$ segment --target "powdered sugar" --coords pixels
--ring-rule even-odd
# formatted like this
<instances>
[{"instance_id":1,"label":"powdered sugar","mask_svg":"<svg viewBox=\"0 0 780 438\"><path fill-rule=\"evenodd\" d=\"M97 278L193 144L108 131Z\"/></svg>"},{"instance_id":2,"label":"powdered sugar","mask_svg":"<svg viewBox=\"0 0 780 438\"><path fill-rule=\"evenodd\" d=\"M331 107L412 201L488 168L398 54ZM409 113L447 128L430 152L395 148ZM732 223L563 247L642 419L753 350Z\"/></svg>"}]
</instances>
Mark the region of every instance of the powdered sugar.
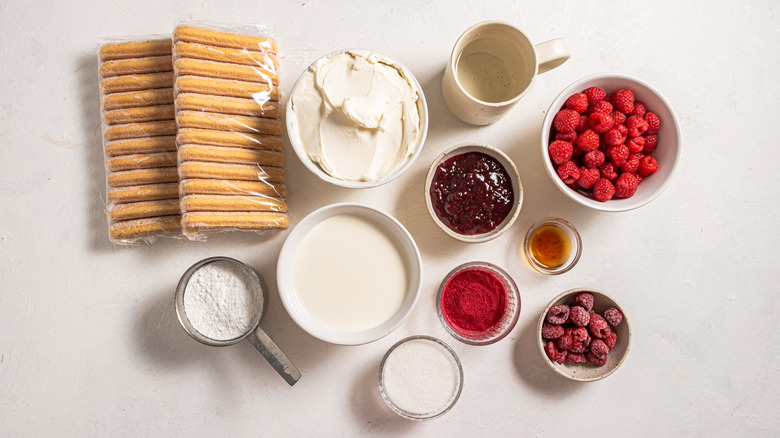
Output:
<instances>
[{"instance_id":1,"label":"powdered sugar","mask_svg":"<svg viewBox=\"0 0 780 438\"><path fill-rule=\"evenodd\" d=\"M186 286L183 299L185 312L193 328L206 337L216 340L229 340L239 337L251 329L263 306L263 296L261 286L249 269L237 263L223 260L206 264L193 273Z\"/></svg>"}]
</instances>

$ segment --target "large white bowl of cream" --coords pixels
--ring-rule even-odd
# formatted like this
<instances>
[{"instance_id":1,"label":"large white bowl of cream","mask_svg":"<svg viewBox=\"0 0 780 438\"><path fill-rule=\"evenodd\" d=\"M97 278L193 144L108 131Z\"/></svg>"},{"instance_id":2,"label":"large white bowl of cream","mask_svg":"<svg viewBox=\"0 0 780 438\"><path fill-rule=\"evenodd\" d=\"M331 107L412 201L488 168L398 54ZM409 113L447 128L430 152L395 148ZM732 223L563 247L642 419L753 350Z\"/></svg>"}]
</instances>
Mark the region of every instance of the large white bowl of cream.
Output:
<instances>
[{"instance_id":1,"label":"large white bowl of cream","mask_svg":"<svg viewBox=\"0 0 780 438\"><path fill-rule=\"evenodd\" d=\"M353 188L370 188L389 182L398 177L412 165L422 149L428 130L428 110L422 88L409 70L395 59L368 50L351 49L338 51L322 57L310 65L300 76L293 88L286 107L287 132L293 150L307 168L323 180L342 187Z\"/></svg>"},{"instance_id":2,"label":"large white bowl of cream","mask_svg":"<svg viewBox=\"0 0 780 438\"><path fill-rule=\"evenodd\" d=\"M368 343L384 337L401 325L411 312L419 297L422 272L422 260L415 241L403 225L390 215L377 209L355 203L338 203L323 207L309 214L290 232L281 250L277 267L277 286L284 306L294 321L309 334L327 342L344 345L356 345Z\"/></svg>"}]
</instances>

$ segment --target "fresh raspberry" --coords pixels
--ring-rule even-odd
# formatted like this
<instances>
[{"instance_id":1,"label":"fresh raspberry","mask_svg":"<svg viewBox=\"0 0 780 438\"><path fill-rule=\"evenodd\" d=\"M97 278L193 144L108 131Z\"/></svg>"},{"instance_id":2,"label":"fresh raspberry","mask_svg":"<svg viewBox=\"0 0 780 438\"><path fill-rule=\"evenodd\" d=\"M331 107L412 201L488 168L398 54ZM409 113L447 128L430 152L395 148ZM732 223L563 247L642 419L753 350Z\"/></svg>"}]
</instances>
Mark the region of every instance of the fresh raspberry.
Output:
<instances>
[{"instance_id":1,"label":"fresh raspberry","mask_svg":"<svg viewBox=\"0 0 780 438\"><path fill-rule=\"evenodd\" d=\"M576 139L577 135L578 134L574 131L570 131L568 132L556 132L555 136L555 140L560 140L572 143Z\"/></svg>"},{"instance_id":2,"label":"fresh raspberry","mask_svg":"<svg viewBox=\"0 0 780 438\"><path fill-rule=\"evenodd\" d=\"M594 131L598 133L603 133L610 129L614 126L614 119L610 113L595 112L589 115L589 122Z\"/></svg>"},{"instance_id":3,"label":"fresh raspberry","mask_svg":"<svg viewBox=\"0 0 780 438\"><path fill-rule=\"evenodd\" d=\"M645 143L645 139L642 135L637 137L627 139L625 143L631 153L636 154L640 153L643 151Z\"/></svg>"},{"instance_id":4,"label":"fresh raspberry","mask_svg":"<svg viewBox=\"0 0 780 438\"><path fill-rule=\"evenodd\" d=\"M607 147L606 156L615 166L620 166L630 157L630 152L628 148L625 144L620 145Z\"/></svg>"},{"instance_id":5,"label":"fresh raspberry","mask_svg":"<svg viewBox=\"0 0 780 438\"><path fill-rule=\"evenodd\" d=\"M631 154L629 157L620 167L623 172L636 173L640 163L640 154Z\"/></svg>"},{"instance_id":6,"label":"fresh raspberry","mask_svg":"<svg viewBox=\"0 0 780 438\"><path fill-rule=\"evenodd\" d=\"M544 339L556 339L564 334L564 329L562 325L556 324L552 324L546 321L545 320L542 327L541 334Z\"/></svg>"},{"instance_id":7,"label":"fresh raspberry","mask_svg":"<svg viewBox=\"0 0 780 438\"><path fill-rule=\"evenodd\" d=\"M606 100L602 100L592 105L589 109L591 113L600 112L611 114L614 108L612 104Z\"/></svg>"},{"instance_id":8,"label":"fresh raspberry","mask_svg":"<svg viewBox=\"0 0 780 438\"><path fill-rule=\"evenodd\" d=\"M606 357L602 359L595 356L592 352L593 351L589 351L587 352L586 356L588 363L594 366L598 367L602 366L606 364Z\"/></svg>"},{"instance_id":9,"label":"fresh raspberry","mask_svg":"<svg viewBox=\"0 0 780 438\"><path fill-rule=\"evenodd\" d=\"M576 143L582 150L586 152L594 150L598 148L599 144L599 135L595 131L591 129L587 129L576 138Z\"/></svg>"},{"instance_id":10,"label":"fresh raspberry","mask_svg":"<svg viewBox=\"0 0 780 438\"><path fill-rule=\"evenodd\" d=\"M564 304L560 304L551 307L548 313L546 318L549 323L554 324L563 324L567 322L569 317L570 310L569 306Z\"/></svg>"},{"instance_id":11,"label":"fresh raspberry","mask_svg":"<svg viewBox=\"0 0 780 438\"><path fill-rule=\"evenodd\" d=\"M600 359L605 359L609 351L608 347L604 341L600 339L596 339L591 343L590 347L590 351L595 356Z\"/></svg>"},{"instance_id":12,"label":"fresh raspberry","mask_svg":"<svg viewBox=\"0 0 780 438\"><path fill-rule=\"evenodd\" d=\"M585 354L580 354L576 353L568 352L566 356L566 362L573 364L577 364L586 362L587 361L586 356Z\"/></svg>"},{"instance_id":13,"label":"fresh raspberry","mask_svg":"<svg viewBox=\"0 0 780 438\"><path fill-rule=\"evenodd\" d=\"M633 137L637 137L644 134L647 130L650 124L645 120L637 116L632 115L627 118L625 125L628 131L628 136Z\"/></svg>"},{"instance_id":14,"label":"fresh raspberry","mask_svg":"<svg viewBox=\"0 0 780 438\"><path fill-rule=\"evenodd\" d=\"M620 124L607 131L604 135L604 140L607 145L613 146L617 146L622 144L626 141L627 135L627 131L625 125Z\"/></svg>"},{"instance_id":15,"label":"fresh raspberry","mask_svg":"<svg viewBox=\"0 0 780 438\"><path fill-rule=\"evenodd\" d=\"M591 334L594 338L601 339L608 335L608 334L612 332L606 320L600 315L594 312L590 313L590 320L588 326Z\"/></svg>"},{"instance_id":16,"label":"fresh raspberry","mask_svg":"<svg viewBox=\"0 0 780 438\"><path fill-rule=\"evenodd\" d=\"M613 110L612 114L615 124L622 124L624 123L626 119L626 115L618 110Z\"/></svg>"},{"instance_id":17,"label":"fresh raspberry","mask_svg":"<svg viewBox=\"0 0 780 438\"><path fill-rule=\"evenodd\" d=\"M582 307L587 311L590 311L593 307L594 300L594 296L590 293L586 292L579 292L575 297L575 304Z\"/></svg>"},{"instance_id":18,"label":"fresh raspberry","mask_svg":"<svg viewBox=\"0 0 780 438\"><path fill-rule=\"evenodd\" d=\"M646 107L644 103L639 101L635 101L634 105L634 109L631 115L635 115L639 117L644 117L646 113Z\"/></svg>"},{"instance_id":19,"label":"fresh raspberry","mask_svg":"<svg viewBox=\"0 0 780 438\"><path fill-rule=\"evenodd\" d=\"M585 167L580 167L580 178L576 181L580 188L587 189L591 189L600 178L600 169L593 169Z\"/></svg>"},{"instance_id":20,"label":"fresh raspberry","mask_svg":"<svg viewBox=\"0 0 780 438\"><path fill-rule=\"evenodd\" d=\"M618 178L617 169L619 168L610 162L606 162L599 168L602 178L606 179L610 181L614 181Z\"/></svg>"},{"instance_id":21,"label":"fresh raspberry","mask_svg":"<svg viewBox=\"0 0 780 438\"><path fill-rule=\"evenodd\" d=\"M604 318L610 326L614 327L618 325L622 322L623 318L623 314L616 308L609 308L604 311Z\"/></svg>"},{"instance_id":22,"label":"fresh raspberry","mask_svg":"<svg viewBox=\"0 0 780 438\"><path fill-rule=\"evenodd\" d=\"M644 135L645 141L645 145L643 151L644 154L647 155L651 154L658 146L658 137L654 134ZM647 134L647 130L646 133Z\"/></svg>"},{"instance_id":23,"label":"fresh raspberry","mask_svg":"<svg viewBox=\"0 0 780 438\"><path fill-rule=\"evenodd\" d=\"M592 105L606 98L606 93L603 89L596 87L589 87L582 92L587 96L588 104Z\"/></svg>"},{"instance_id":24,"label":"fresh raspberry","mask_svg":"<svg viewBox=\"0 0 780 438\"><path fill-rule=\"evenodd\" d=\"M587 328L583 326L580 326L571 328L571 333L572 337L575 342L582 343L586 342L589 338L589 334ZM589 319L589 314L588 317Z\"/></svg>"},{"instance_id":25,"label":"fresh raspberry","mask_svg":"<svg viewBox=\"0 0 780 438\"><path fill-rule=\"evenodd\" d=\"M574 325L582 327L587 326L590 320L590 317L587 310L581 306L572 306L570 312L570 320Z\"/></svg>"},{"instance_id":26,"label":"fresh raspberry","mask_svg":"<svg viewBox=\"0 0 780 438\"><path fill-rule=\"evenodd\" d=\"M610 351L614 350L617 340L617 335L615 332L611 332L611 333L603 338L603 340L607 346L609 350Z\"/></svg>"},{"instance_id":27,"label":"fresh raspberry","mask_svg":"<svg viewBox=\"0 0 780 438\"><path fill-rule=\"evenodd\" d=\"M545 344L545 352L550 360L559 364L562 364L565 360L567 355L567 351L561 351L557 349L554 342L550 341Z\"/></svg>"},{"instance_id":28,"label":"fresh raspberry","mask_svg":"<svg viewBox=\"0 0 780 438\"><path fill-rule=\"evenodd\" d=\"M553 125L558 132L566 132L575 130L579 122L580 115L576 111L569 109L563 109L556 114L553 120Z\"/></svg>"},{"instance_id":29,"label":"fresh raspberry","mask_svg":"<svg viewBox=\"0 0 780 438\"><path fill-rule=\"evenodd\" d=\"M660 128L661 123L660 119L656 114L651 112L647 112L644 116L644 120L648 123L648 127L646 131L645 130L646 134L656 134Z\"/></svg>"},{"instance_id":30,"label":"fresh raspberry","mask_svg":"<svg viewBox=\"0 0 780 438\"><path fill-rule=\"evenodd\" d=\"M634 109L634 103L635 97L633 92L629 89L620 89L613 93L610 99L611 102L617 109L626 114L632 113Z\"/></svg>"},{"instance_id":31,"label":"fresh raspberry","mask_svg":"<svg viewBox=\"0 0 780 438\"><path fill-rule=\"evenodd\" d=\"M632 173L623 172L618 178L615 183L615 196L621 198L629 198L633 196L638 186L639 182L636 176Z\"/></svg>"},{"instance_id":32,"label":"fresh raspberry","mask_svg":"<svg viewBox=\"0 0 780 438\"><path fill-rule=\"evenodd\" d=\"M596 182L593 188L593 198L600 202L605 202L611 199L615 193L615 189L612 183L607 179L603 178Z\"/></svg>"},{"instance_id":33,"label":"fresh raspberry","mask_svg":"<svg viewBox=\"0 0 780 438\"><path fill-rule=\"evenodd\" d=\"M566 141L557 140L548 145L548 152L550 157L552 161L558 164L565 162L571 158L573 150L572 144Z\"/></svg>"},{"instance_id":34,"label":"fresh raspberry","mask_svg":"<svg viewBox=\"0 0 780 438\"><path fill-rule=\"evenodd\" d=\"M571 184L575 182L579 179L580 175L580 171L578 165L571 160L568 160L559 165L557 172L562 181L566 184Z\"/></svg>"},{"instance_id":35,"label":"fresh raspberry","mask_svg":"<svg viewBox=\"0 0 780 438\"><path fill-rule=\"evenodd\" d=\"M605 161L605 154L601 150L597 149L596 150L590 151L586 153L582 156L582 163L586 166L584 167L595 169L600 167Z\"/></svg>"},{"instance_id":36,"label":"fresh raspberry","mask_svg":"<svg viewBox=\"0 0 780 438\"><path fill-rule=\"evenodd\" d=\"M587 96L583 93L576 93L571 96L566 100L565 104L565 108L571 109L579 113L582 113L586 111L588 106L588 100Z\"/></svg>"},{"instance_id":37,"label":"fresh raspberry","mask_svg":"<svg viewBox=\"0 0 780 438\"><path fill-rule=\"evenodd\" d=\"M572 155L573 159L576 158L580 158L586 153L580 147L575 144L573 146L573 150Z\"/></svg>"},{"instance_id":38,"label":"fresh raspberry","mask_svg":"<svg viewBox=\"0 0 780 438\"><path fill-rule=\"evenodd\" d=\"M650 175L656 172L658 168L657 161L652 157L648 156L644 156L640 161L637 171L641 176L645 177Z\"/></svg>"},{"instance_id":39,"label":"fresh raspberry","mask_svg":"<svg viewBox=\"0 0 780 438\"><path fill-rule=\"evenodd\" d=\"M575 132L580 133L584 132L585 130L589 128L589 117L585 115L580 115L579 121L575 129Z\"/></svg>"},{"instance_id":40,"label":"fresh raspberry","mask_svg":"<svg viewBox=\"0 0 780 438\"><path fill-rule=\"evenodd\" d=\"M574 340L572 334L572 328L566 328L563 335L556 339L555 342L558 349L566 351L573 346Z\"/></svg>"}]
</instances>

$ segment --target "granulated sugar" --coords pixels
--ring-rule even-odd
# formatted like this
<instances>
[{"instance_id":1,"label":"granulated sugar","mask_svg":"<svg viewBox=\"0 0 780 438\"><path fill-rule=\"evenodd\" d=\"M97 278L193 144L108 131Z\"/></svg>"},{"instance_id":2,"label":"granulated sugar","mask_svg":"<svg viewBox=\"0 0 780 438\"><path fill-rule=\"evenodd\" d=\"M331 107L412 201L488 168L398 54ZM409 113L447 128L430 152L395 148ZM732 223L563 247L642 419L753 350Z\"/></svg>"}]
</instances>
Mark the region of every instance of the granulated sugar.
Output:
<instances>
[{"instance_id":1,"label":"granulated sugar","mask_svg":"<svg viewBox=\"0 0 780 438\"><path fill-rule=\"evenodd\" d=\"M183 299L185 312L193 328L203 335L214 340L228 340L237 338L253 328L252 323L261 311L263 298L261 286L248 268L229 261L221 260L206 264L193 273L186 286Z\"/></svg>"}]
</instances>

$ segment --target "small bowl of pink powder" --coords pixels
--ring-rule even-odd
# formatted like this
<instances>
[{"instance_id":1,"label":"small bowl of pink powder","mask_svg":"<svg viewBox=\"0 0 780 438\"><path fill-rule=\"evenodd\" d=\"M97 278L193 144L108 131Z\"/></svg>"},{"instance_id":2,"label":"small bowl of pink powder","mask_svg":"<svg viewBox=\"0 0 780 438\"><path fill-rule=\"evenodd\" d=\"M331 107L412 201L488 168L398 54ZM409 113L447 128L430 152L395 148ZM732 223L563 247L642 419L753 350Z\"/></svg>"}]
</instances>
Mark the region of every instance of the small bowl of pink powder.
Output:
<instances>
[{"instance_id":1,"label":"small bowl of pink powder","mask_svg":"<svg viewBox=\"0 0 780 438\"><path fill-rule=\"evenodd\" d=\"M468 262L453 269L442 281L437 296L437 312L446 331L457 340L470 345L490 345L506 337L516 325L521 308L521 298L515 282L503 269L486 262Z\"/></svg>"}]
</instances>

